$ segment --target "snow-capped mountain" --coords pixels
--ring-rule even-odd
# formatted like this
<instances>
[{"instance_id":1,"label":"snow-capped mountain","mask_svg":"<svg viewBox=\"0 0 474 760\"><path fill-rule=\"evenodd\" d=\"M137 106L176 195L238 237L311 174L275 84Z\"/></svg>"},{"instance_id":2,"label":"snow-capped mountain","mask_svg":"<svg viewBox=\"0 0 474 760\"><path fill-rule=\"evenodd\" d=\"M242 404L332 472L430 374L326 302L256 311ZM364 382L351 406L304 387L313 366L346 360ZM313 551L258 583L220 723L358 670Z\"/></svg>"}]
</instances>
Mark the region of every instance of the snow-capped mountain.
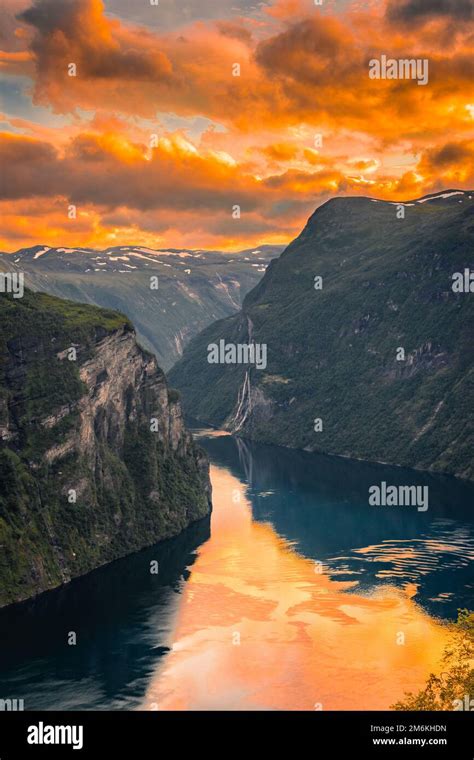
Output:
<instances>
[{"instance_id":1,"label":"snow-capped mountain","mask_svg":"<svg viewBox=\"0 0 474 760\"><path fill-rule=\"evenodd\" d=\"M37 245L10 253L0 253L0 270L11 269L24 271L26 287L73 300L121 310L134 322L143 345L157 355L160 364L167 371L181 355L184 345L196 334L212 322L238 311L247 292L255 286L263 275L270 260L278 256L285 246L267 245L234 253L214 251L182 249L153 249L142 246L118 246L100 250Z\"/></svg>"}]
</instances>

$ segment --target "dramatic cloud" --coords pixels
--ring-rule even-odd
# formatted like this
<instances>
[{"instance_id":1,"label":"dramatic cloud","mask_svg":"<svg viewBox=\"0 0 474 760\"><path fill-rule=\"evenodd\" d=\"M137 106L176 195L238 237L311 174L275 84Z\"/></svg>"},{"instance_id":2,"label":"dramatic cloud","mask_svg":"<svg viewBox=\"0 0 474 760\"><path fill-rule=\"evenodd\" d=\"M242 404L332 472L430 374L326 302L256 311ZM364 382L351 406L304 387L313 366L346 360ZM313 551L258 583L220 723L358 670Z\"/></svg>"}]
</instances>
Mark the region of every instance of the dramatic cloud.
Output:
<instances>
[{"instance_id":1,"label":"dramatic cloud","mask_svg":"<svg viewBox=\"0 0 474 760\"><path fill-rule=\"evenodd\" d=\"M144 54L136 35L129 34L116 22L104 20L102 0L62 0L62 4L54 0L36 0L35 5L19 15L19 19L34 27L35 31L31 47L36 57L38 71L43 78L54 77L59 63L73 62L79 71L79 75L87 79L108 79L142 81L158 81L171 75L172 65L163 52L150 49ZM66 77L68 71L66 66L61 73ZM72 83L64 78L65 86Z\"/></svg>"},{"instance_id":2,"label":"dramatic cloud","mask_svg":"<svg viewBox=\"0 0 474 760\"><path fill-rule=\"evenodd\" d=\"M474 187L474 140L467 140L459 143L451 142L447 143L441 147L427 150L420 161L419 170L422 175L436 177L438 187L445 186L465 186Z\"/></svg>"},{"instance_id":3,"label":"dramatic cloud","mask_svg":"<svg viewBox=\"0 0 474 760\"><path fill-rule=\"evenodd\" d=\"M59 191L56 157L56 152L50 144L29 138L24 138L13 134L5 133L0 135L0 165L3 169L0 173L0 198L14 199L19 198L29 198L35 196L49 196L54 195Z\"/></svg>"},{"instance_id":4,"label":"dramatic cloud","mask_svg":"<svg viewBox=\"0 0 474 760\"><path fill-rule=\"evenodd\" d=\"M289 23L276 34L271 23L265 36L264 25L254 37L243 21L222 20L213 25L197 24L177 35L161 35L106 17L102 0L38 0L18 17L33 33L27 51L34 61L34 72L27 57L23 70L34 77L34 101L62 113L105 108L149 118L164 110L184 116L201 115L241 131L253 130L256 123L280 129L302 123L366 131L392 141L402 128L404 136L411 136L421 128L444 131L448 125L446 102L460 96L471 82L471 57L461 34L455 51L440 48L428 37L425 48L416 36L398 39L385 30L382 16L370 16L364 28L359 15L351 16L352 22L313 11L311 17ZM383 53L406 55L407 48L430 61L430 87L423 93L411 82L392 80L375 82L368 77L368 60ZM457 126L457 112L449 114L449 127ZM236 64L241 68L234 77Z\"/></svg>"},{"instance_id":5,"label":"dramatic cloud","mask_svg":"<svg viewBox=\"0 0 474 760\"><path fill-rule=\"evenodd\" d=\"M390 20L395 22L412 23L425 23L435 18L439 17L462 21L470 21L473 17L473 5L472 0L390 0L387 9L387 15Z\"/></svg>"},{"instance_id":6,"label":"dramatic cloud","mask_svg":"<svg viewBox=\"0 0 474 760\"><path fill-rule=\"evenodd\" d=\"M88 99L87 91L95 81L99 84L98 97L103 89L110 88L112 95L111 102L117 101L117 89L121 83L126 88L128 83L167 83L171 81L172 65L165 53L154 46L152 37L144 32L141 36L136 32L130 32L117 21L107 19L103 14L103 3L99 0L35 0L34 4L17 17L34 30L30 48L34 56L36 70L35 83L35 99L41 103L50 103L58 110L65 112L81 104L82 100L93 102L94 98Z\"/></svg>"},{"instance_id":7,"label":"dramatic cloud","mask_svg":"<svg viewBox=\"0 0 474 760\"><path fill-rule=\"evenodd\" d=\"M314 207L338 192L404 200L447 185L470 188L474 185L472 151L474 96L472 84L472 31L467 23L472 5L462 0L408 0L363 4L356 0L315 6L306 0L277 0L262 4L189 0L180 4L164 0L157 6L107 0L5 0L0 19L4 21L0 58L6 91L0 152L3 171L0 181L3 248L19 240L96 245L115 242L233 248L260 242L283 242L297 233ZM430 75L426 87L411 80L369 78L369 60L382 57L427 59ZM76 204L79 212L73 225L67 221L67 204ZM231 213L236 204L242 209L238 221Z\"/></svg>"}]
</instances>

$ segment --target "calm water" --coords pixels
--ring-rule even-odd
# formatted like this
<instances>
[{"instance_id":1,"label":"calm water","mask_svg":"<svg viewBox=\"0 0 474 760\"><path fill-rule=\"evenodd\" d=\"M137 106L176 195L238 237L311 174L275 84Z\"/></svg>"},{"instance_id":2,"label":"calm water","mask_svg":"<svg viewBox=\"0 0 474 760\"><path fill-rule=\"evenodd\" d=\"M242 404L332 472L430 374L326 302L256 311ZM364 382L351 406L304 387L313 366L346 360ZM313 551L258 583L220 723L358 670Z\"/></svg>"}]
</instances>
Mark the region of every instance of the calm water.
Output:
<instances>
[{"instance_id":1,"label":"calm water","mask_svg":"<svg viewBox=\"0 0 474 760\"><path fill-rule=\"evenodd\" d=\"M474 485L404 470L250 444L214 432L201 430L201 441L211 457L214 498L213 519L194 525L181 536L99 570L60 589L0 613L0 698L24 698L26 709L311 709L386 709L407 691L419 688L438 663L448 633L443 620L455 618L457 607L474 607L472 559L474 555ZM390 484L429 485L429 510L422 513L411 507L369 507L368 487L384 480ZM151 560L159 561L159 576L149 574ZM67 634L76 631L77 646L67 646Z\"/></svg>"}]
</instances>

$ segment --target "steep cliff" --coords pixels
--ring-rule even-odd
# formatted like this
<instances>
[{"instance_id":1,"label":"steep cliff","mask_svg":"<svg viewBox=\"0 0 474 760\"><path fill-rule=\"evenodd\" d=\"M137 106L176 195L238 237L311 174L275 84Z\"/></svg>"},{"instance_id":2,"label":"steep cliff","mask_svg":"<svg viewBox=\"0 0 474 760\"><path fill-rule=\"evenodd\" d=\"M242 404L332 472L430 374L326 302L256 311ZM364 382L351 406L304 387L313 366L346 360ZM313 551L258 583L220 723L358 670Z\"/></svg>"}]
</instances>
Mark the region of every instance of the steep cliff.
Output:
<instances>
[{"instance_id":1,"label":"steep cliff","mask_svg":"<svg viewBox=\"0 0 474 760\"><path fill-rule=\"evenodd\" d=\"M0 300L0 606L29 597L122 556L180 532L191 523L209 514L211 506L207 459L185 429L177 393L170 390L154 356L144 351L137 343L132 324L121 314L26 291L23 299L1 294Z\"/></svg>"},{"instance_id":2,"label":"steep cliff","mask_svg":"<svg viewBox=\"0 0 474 760\"><path fill-rule=\"evenodd\" d=\"M171 383L180 389L189 411L196 417L255 440L373 461L380 461L474 478L472 403L474 398L474 294L465 283L467 271L473 270L474 192L450 190L400 205L363 197L333 199L316 210L302 232L270 266L260 283L247 295L241 313L213 324L192 341L170 374ZM267 366L208 362L208 346L221 343L233 346L253 341L267 348Z\"/></svg>"}]
</instances>

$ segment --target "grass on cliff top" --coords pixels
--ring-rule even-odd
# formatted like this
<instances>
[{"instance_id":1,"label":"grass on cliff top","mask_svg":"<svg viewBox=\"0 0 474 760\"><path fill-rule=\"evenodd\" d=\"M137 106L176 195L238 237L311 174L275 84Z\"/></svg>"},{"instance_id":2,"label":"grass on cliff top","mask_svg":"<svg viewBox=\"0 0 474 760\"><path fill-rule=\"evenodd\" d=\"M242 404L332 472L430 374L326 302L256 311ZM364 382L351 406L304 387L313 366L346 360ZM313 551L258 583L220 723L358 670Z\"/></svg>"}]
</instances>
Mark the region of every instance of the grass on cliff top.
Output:
<instances>
[{"instance_id":1,"label":"grass on cliff top","mask_svg":"<svg viewBox=\"0 0 474 760\"><path fill-rule=\"evenodd\" d=\"M0 403L3 399L3 416L11 397L18 418L28 432L28 443L23 440L23 447L31 458L34 452L39 456L53 443L60 430L49 431L41 427L35 429L35 420L53 413L62 407L76 402L86 391L79 375L78 363L61 358L58 354L74 345L82 362L90 356L96 343L108 334L121 329L132 331L133 327L127 318L118 312L70 302L48 295L25 290L23 298L14 299L12 295L0 294ZM9 372L15 365L20 373Z\"/></svg>"},{"instance_id":2,"label":"grass on cliff top","mask_svg":"<svg viewBox=\"0 0 474 760\"><path fill-rule=\"evenodd\" d=\"M15 299L10 295L0 295L0 318L3 325L7 324L12 315L15 319L32 320L31 325L39 317L43 318L47 313L52 318L62 323L65 329L73 329L77 328L87 331L97 328L102 328L108 332L125 327L133 329L132 323L126 316L118 312L93 306L66 301L49 295L25 290L23 298Z\"/></svg>"}]
</instances>

